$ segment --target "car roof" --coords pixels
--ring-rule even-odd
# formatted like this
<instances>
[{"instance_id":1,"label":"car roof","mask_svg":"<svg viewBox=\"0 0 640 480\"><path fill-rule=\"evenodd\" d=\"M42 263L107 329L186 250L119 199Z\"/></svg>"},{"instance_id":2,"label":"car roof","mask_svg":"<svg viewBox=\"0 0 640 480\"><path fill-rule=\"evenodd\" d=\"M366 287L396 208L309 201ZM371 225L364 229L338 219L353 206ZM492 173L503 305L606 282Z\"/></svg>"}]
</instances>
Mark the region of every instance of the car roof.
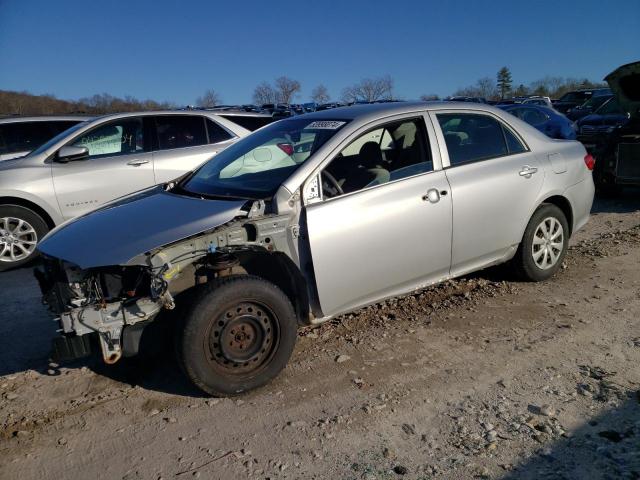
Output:
<instances>
[{"instance_id":1,"label":"car roof","mask_svg":"<svg viewBox=\"0 0 640 480\"><path fill-rule=\"evenodd\" d=\"M43 115L41 116L14 116L0 117L0 124L13 123L40 122L38 121L78 121L80 122L90 120L96 117L93 116L83 115Z\"/></svg>"},{"instance_id":2,"label":"car roof","mask_svg":"<svg viewBox=\"0 0 640 480\"><path fill-rule=\"evenodd\" d=\"M332 120L339 120L337 119L365 121L378 119L382 115L386 116L430 110L474 110L494 112L500 112L501 110L488 104L471 102L434 101L424 102L401 101L390 103L357 104L329 109L305 114L303 115L305 119ZM295 119L300 117L291 117Z\"/></svg>"}]
</instances>

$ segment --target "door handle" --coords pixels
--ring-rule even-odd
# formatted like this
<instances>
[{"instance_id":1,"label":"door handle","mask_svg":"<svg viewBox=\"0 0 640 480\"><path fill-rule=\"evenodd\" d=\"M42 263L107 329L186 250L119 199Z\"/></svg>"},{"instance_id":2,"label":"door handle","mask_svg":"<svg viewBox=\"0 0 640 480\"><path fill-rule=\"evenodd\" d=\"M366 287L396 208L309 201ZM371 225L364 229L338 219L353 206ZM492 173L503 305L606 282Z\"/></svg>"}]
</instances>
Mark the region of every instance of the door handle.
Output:
<instances>
[{"instance_id":1,"label":"door handle","mask_svg":"<svg viewBox=\"0 0 640 480\"><path fill-rule=\"evenodd\" d=\"M533 167L526 165L525 165L519 173L519 175L525 177L525 178L529 178L539 170L535 167Z\"/></svg>"},{"instance_id":2,"label":"door handle","mask_svg":"<svg viewBox=\"0 0 640 480\"><path fill-rule=\"evenodd\" d=\"M441 194L440 193L437 189L433 188L429 189L425 195L423 195L422 199L423 201L427 201L431 203L435 203L439 202Z\"/></svg>"},{"instance_id":3,"label":"door handle","mask_svg":"<svg viewBox=\"0 0 640 480\"><path fill-rule=\"evenodd\" d=\"M127 165L136 167L149 163L149 160L143 159L138 159L136 160L132 160L128 162L127 161Z\"/></svg>"}]
</instances>

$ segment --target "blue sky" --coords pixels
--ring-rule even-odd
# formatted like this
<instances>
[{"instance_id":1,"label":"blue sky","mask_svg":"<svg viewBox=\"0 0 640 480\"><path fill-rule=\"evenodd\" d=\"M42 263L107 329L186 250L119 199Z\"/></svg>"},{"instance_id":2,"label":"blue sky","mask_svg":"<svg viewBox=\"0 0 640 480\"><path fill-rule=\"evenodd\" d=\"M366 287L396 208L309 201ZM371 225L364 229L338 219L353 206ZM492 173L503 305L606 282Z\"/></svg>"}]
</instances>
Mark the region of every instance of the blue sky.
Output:
<instances>
[{"instance_id":1,"label":"blue sky","mask_svg":"<svg viewBox=\"0 0 640 480\"><path fill-rule=\"evenodd\" d=\"M640 59L640 0L594 1L501 1L404 1L350 0L334 1L207 1L131 0L94 2L75 0L0 0L0 89L25 90L38 94L52 93L61 98L75 99L100 92L190 104L209 87L218 91L225 103L249 103L255 85L285 74L300 81L303 89L297 100L306 101L315 85L325 84L334 98L339 98L342 88L363 78L389 74L395 79L395 94L410 100L426 93L446 95L485 76L493 77L504 64L511 69L515 84L526 83L548 75L587 78L598 81L617 66Z\"/></svg>"}]
</instances>

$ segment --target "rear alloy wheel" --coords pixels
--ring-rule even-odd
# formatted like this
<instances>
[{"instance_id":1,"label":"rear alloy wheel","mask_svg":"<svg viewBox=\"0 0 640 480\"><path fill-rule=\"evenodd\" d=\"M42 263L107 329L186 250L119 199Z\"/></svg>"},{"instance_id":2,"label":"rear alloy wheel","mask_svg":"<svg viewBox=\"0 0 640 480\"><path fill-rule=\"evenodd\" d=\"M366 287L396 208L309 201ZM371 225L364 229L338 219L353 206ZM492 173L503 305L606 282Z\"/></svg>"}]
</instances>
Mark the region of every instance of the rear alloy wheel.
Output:
<instances>
[{"instance_id":1,"label":"rear alloy wheel","mask_svg":"<svg viewBox=\"0 0 640 480\"><path fill-rule=\"evenodd\" d=\"M185 319L182 334L178 340L178 356L186 374L195 385L209 394L224 396L239 394L263 385L275 377L285 366L292 352L297 335L297 320L293 307L284 293L274 285L257 277L249 276L235 276L216 281L206 287L189 307Z\"/></svg>"},{"instance_id":2,"label":"rear alloy wheel","mask_svg":"<svg viewBox=\"0 0 640 480\"><path fill-rule=\"evenodd\" d=\"M568 223L564 214L557 206L550 204L545 204L538 208L530 220L525 232L517 253L513 260L513 264L518 275L522 278L529 281L541 281L549 278L555 274L560 267L566 254L568 243Z\"/></svg>"},{"instance_id":3,"label":"rear alloy wheel","mask_svg":"<svg viewBox=\"0 0 640 480\"><path fill-rule=\"evenodd\" d=\"M37 254L36 250L37 244L48 231L48 227L42 218L32 211L24 207L13 206L0 206L0 271L21 266L32 260Z\"/></svg>"}]
</instances>

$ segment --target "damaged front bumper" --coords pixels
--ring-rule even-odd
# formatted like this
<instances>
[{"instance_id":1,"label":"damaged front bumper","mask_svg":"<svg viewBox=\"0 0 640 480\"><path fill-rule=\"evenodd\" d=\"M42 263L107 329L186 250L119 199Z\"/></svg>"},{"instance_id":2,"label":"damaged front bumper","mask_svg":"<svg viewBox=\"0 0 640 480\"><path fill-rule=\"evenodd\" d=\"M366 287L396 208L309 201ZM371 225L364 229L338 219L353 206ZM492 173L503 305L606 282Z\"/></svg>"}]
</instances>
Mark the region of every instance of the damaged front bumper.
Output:
<instances>
[{"instance_id":1,"label":"damaged front bumper","mask_svg":"<svg viewBox=\"0 0 640 480\"><path fill-rule=\"evenodd\" d=\"M61 336L55 339L53 345L53 359L59 361L67 361L88 356L97 344L106 363L111 364L116 362L123 356L136 355L142 330L165 307L173 307L173 301L168 292L146 292L149 296L138 296L137 289L145 290L144 281L149 279L148 273L143 269L138 267L121 268L101 271L85 271L59 260L45 258L42 267L37 268L34 272L43 294L43 301L55 316L54 320L58 323Z\"/></svg>"}]
</instances>

